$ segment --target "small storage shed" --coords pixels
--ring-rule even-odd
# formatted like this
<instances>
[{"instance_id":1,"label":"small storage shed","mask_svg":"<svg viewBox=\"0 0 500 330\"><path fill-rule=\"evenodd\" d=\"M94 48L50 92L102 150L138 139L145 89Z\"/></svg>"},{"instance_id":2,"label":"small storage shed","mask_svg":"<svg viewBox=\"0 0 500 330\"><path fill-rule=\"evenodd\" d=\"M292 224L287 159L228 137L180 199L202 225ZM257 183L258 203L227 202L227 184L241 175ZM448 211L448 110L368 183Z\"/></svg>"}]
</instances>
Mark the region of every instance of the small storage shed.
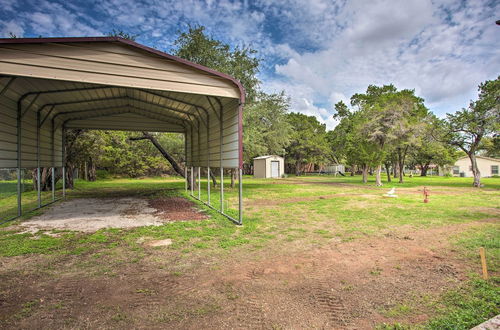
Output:
<instances>
[{"instance_id":1,"label":"small storage shed","mask_svg":"<svg viewBox=\"0 0 500 330\"><path fill-rule=\"evenodd\" d=\"M254 178L280 178L284 173L284 158L276 155L265 155L267 156L262 156L254 158Z\"/></svg>"}]
</instances>

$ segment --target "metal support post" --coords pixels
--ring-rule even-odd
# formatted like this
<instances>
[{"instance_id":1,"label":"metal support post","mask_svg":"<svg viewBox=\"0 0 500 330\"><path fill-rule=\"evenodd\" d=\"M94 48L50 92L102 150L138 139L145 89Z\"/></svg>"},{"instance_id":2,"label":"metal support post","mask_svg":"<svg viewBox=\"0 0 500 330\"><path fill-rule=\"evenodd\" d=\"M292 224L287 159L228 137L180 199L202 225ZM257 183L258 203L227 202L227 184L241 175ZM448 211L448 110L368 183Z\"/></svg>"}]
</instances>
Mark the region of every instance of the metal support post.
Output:
<instances>
[{"instance_id":1,"label":"metal support post","mask_svg":"<svg viewBox=\"0 0 500 330\"><path fill-rule=\"evenodd\" d=\"M209 206L210 204L210 196L211 198L210 193L211 195L210 191L211 187L210 189L210 167L207 167L207 201Z\"/></svg>"},{"instance_id":2,"label":"metal support post","mask_svg":"<svg viewBox=\"0 0 500 330\"><path fill-rule=\"evenodd\" d=\"M202 168L198 167L198 199L202 200L201 199L201 169Z\"/></svg>"},{"instance_id":3,"label":"metal support post","mask_svg":"<svg viewBox=\"0 0 500 330\"><path fill-rule=\"evenodd\" d=\"M221 213L224 213L224 184L223 179L224 181L223 174L223 167L221 167L220 170L220 205Z\"/></svg>"},{"instance_id":4,"label":"metal support post","mask_svg":"<svg viewBox=\"0 0 500 330\"><path fill-rule=\"evenodd\" d=\"M62 190L63 198L67 197L66 196L66 168L64 167L62 167L62 186L63 184Z\"/></svg>"},{"instance_id":5,"label":"metal support post","mask_svg":"<svg viewBox=\"0 0 500 330\"><path fill-rule=\"evenodd\" d=\"M52 167L51 173L52 181L51 179L52 196L52 201L55 201L55 167Z\"/></svg>"},{"instance_id":6,"label":"metal support post","mask_svg":"<svg viewBox=\"0 0 500 330\"><path fill-rule=\"evenodd\" d=\"M185 190L187 193L188 189L188 175L187 164L185 164L184 175L185 173Z\"/></svg>"},{"instance_id":7,"label":"metal support post","mask_svg":"<svg viewBox=\"0 0 500 330\"><path fill-rule=\"evenodd\" d=\"M21 136L22 133L21 126L22 111L21 106L21 100L19 100L17 106L17 196L18 216L22 216L22 201L21 197L22 193L22 176L21 167L22 163Z\"/></svg>"},{"instance_id":8,"label":"metal support post","mask_svg":"<svg viewBox=\"0 0 500 330\"><path fill-rule=\"evenodd\" d=\"M36 142L36 146L37 168L37 194L38 208L41 208L42 201L41 198L41 174L40 153L40 131L41 127L40 120L40 113L38 110L36 116L37 121Z\"/></svg>"},{"instance_id":9,"label":"metal support post","mask_svg":"<svg viewBox=\"0 0 500 330\"><path fill-rule=\"evenodd\" d=\"M66 128L62 126L62 181L63 189L62 187L63 198L67 197L66 196L66 148Z\"/></svg>"},{"instance_id":10,"label":"metal support post","mask_svg":"<svg viewBox=\"0 0 500 330\"><path fill-rule=\"evenodd\" d=\"M41 169L39 166L37 169L37 192L38 208L41 208L41 202L42 204L41 195Z\"/></svg>"},{"instance_id":11,"label":"metal support post","mask_svg":"<svg viewBox=\"0 0 500 330\"><path fill-rule=\"evenodd\" d=\"M192 165L191 167L190 175L191 179L190 183L191 189L191 196L193 196L194 188L194 173Z\"/></svg>"},{"instance_id":12,"label":"metal support post","mask_svg":"<svg viewBox=\"0 0 500 330\"><path fill-rule=\"evenodd\" d=\"M243 177L242 170L243 169L239 168L239 223L241 226L243 219L243 198L242 193L243 189L242 178Z\"/></svg>"},{"instance_id":13,"label":"metal support post","mask_svg":"<svg viewBox=\"0 0 500 330\"><path fill-rule=\"evenodd\" d=\"M221 213L224 213L224 194L223 187L224 189L223 174L223 110L222 105L220 109L219 124L220 129L219 136L219 144L220 176L220 209Z\"/></svg>"},{"instance_id":14,"label":"metal support post","mask_svg":"<svg viewBox=\"0 0 500 330\"><path fill-rule=\"evenodd\" d=\"M55 122L53 118L51 121L51 161L52 165L51 174L51 183L52 197L52 201L55 201Z\"/></svg>"}]
</instances>

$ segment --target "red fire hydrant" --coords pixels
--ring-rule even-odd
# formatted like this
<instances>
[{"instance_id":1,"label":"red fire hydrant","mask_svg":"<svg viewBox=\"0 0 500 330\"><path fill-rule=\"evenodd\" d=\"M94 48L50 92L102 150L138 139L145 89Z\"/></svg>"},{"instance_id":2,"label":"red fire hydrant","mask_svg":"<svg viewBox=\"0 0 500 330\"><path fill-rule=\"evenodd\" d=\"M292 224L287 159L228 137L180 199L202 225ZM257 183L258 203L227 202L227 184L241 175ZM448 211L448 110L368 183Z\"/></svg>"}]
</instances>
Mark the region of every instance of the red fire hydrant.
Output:
<instances>
[{"instance_id":1,"label":"red fire hydrant","mask_svg":"<svg viewBox=\"0 0 500 330\"><path fill-rule=\"evenodd\" d=\"M424 197L424 203L428 203L429 201L428 196L430 195L429 191L425 186L423 191Z\"/></svg>"}]
</instances>

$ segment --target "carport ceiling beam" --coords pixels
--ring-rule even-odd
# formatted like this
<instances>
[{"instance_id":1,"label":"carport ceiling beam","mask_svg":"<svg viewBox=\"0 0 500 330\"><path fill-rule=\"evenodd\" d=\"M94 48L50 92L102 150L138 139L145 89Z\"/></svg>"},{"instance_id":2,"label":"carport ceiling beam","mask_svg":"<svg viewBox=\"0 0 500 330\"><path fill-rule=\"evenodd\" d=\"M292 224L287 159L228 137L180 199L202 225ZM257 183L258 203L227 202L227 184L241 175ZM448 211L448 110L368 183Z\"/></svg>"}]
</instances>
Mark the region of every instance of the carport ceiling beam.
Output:
<instances>
[{"instance_id":1,"label":"carport ceiling beam","mask_svg":"<svg viewBox=\"0 0 500 330\"><path fill-rule=\"evenodd\" d=\"M95 114L91 116L79 116L66 119L64 123L74 120L80 120L100 117L113 115L125 113L132 113L140 115L155 120L172 123L184 126L186 128L186 123L189 127L189 122L179 119L175 117L171 117L167 115L154 112L152 113L146 110L137 108L132 106L128 107L138 111L132 111L129 109L123 109L115 107L88 110L84 110L58 113L57 115L64 115L81 113L82 114L86 113ZM100 114L96 114L96 111L107 111L112 110L108 113ZM158 116L167 118L169 119L159 119L154 117L154 115L158 115ZM178 122L172 122L172 120L176 121Z\"/></svg>"}]
</instances>

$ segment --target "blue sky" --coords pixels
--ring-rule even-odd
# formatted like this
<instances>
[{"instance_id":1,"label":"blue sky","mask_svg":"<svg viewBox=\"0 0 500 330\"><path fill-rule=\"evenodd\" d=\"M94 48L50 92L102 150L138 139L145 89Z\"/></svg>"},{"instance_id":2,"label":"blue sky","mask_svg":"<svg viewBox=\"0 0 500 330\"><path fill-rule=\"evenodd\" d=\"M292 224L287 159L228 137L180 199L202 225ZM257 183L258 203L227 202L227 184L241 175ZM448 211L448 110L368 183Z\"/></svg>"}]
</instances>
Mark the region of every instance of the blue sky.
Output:
<instances>
[{"instance_id":1,"label":"blue sky","mask_svg":"<svg viewBox=\"0 0 500 330\"><path fill-rule=\"evenodd\" d=\"M187 0L167 1L111 0L87 1L46 1L0 0L0 35L7 38L10 31L19 37L88 36L99 36L115 29L138 35L137 42L168 52L178 30L186 28L188 24L203 24L214 37L232 45L249 45L259 51L259 55L264 61L260 75L263 90L270 92L285 90L292 100L292 110L315 116L330 129L336 124L332 117L333 105L340 100L347 101L353 93L364 91L369 84L393 83L399 88L414 88L417 94L425 99L427 106L439 116L458 110L477 97L477 85L484 80L496 78L500 73L500 28L494 21L500 18L500 1L420 0L353 0L349 1L303 0L266 0L244 1Z\"/></svg>"}]
</instances>

